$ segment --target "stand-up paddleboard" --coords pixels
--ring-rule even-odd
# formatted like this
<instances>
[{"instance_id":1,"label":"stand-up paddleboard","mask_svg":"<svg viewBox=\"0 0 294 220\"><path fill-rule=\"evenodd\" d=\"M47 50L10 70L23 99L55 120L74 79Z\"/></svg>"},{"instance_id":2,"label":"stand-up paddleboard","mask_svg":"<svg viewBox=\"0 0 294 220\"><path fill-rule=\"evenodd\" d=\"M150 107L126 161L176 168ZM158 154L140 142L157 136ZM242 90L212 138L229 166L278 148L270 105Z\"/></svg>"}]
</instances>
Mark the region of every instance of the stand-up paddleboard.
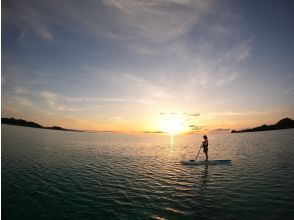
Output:
<instances>
[{"instance_id":1,"label":"stand-up paddleboard","mask_svg":"<svg viewBox=\"0 0 294 220\"><path fill-rule=\"evenodd\" d=\"M232 161L230 160L211 160L205 161L189 160L184 160L180 162L185 165L230 165Z\"/></svg>"}]
</instances>

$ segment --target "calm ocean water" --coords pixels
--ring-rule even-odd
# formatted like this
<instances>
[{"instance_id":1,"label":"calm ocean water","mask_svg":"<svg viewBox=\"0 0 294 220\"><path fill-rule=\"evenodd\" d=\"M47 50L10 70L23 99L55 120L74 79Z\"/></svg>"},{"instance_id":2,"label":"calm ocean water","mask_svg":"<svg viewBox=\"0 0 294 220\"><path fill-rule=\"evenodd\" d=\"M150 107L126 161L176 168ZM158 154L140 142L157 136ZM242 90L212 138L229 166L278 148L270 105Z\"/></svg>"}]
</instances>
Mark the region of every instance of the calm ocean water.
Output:
<instances>
[{"instance_id":1,"label":"calm ocean water","mask_svg":"<svg viewBox=\"0 0 294 220\"><path fill-rule=\"evenodd\" d=\"M232 165L186 166L180 164L181 159L189 159L197 154L201 140L201 136L189 136L175 137L172 144L168 136L151 134L139 135L105 134L67 132L2 125L2 219L191 219L294 219L294 129L253 133L233 134L219 134L209 135L209 151L210 159L232 159ZM199 159L205 158L202 153Z\"/></svg>"}]
</instances>

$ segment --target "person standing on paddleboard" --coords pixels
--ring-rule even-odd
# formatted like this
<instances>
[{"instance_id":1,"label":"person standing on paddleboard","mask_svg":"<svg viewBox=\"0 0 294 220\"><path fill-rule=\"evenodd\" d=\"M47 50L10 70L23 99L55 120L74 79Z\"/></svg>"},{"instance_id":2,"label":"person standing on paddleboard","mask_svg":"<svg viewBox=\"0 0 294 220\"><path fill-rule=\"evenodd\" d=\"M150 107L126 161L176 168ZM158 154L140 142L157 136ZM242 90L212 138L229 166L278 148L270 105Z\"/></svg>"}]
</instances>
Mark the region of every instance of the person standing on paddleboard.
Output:
<instances>
[{"instance_id":1,"label":"person standing on paddleboard","mask_svg":"<svg viewBox=\"0 0 294 220\"><path fill-rule=\"evenodd\" d=\"M204 161L208 161L208 138L205 134L203 137L204 141L202 142L202 146L201 146L203 149L204 154L205 152L206 160Z\"/></svg>"}]
</instances>

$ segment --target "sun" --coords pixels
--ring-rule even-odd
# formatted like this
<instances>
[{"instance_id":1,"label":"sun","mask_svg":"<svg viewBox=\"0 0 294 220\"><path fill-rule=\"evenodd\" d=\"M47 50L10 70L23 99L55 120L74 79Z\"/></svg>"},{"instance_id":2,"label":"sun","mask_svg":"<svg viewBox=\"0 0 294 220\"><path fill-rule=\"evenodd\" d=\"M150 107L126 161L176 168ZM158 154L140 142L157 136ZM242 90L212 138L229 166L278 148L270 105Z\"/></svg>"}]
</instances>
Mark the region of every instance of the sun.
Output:
<instances>
[{"instance_id":1,"label":"sun","mask_svg":"<svg viewBox=\"0 0 294 220\"><path fill-rule=\"evenodd\" d=\"M160 129L161 131L166 132L170 135L175 135L181 133L185 131L184 120L185 119L179 116L173 115L167 115L169 116L165 116L161 118L160 119L160 124L159 122Z\"/></svg>"}]
</instances>

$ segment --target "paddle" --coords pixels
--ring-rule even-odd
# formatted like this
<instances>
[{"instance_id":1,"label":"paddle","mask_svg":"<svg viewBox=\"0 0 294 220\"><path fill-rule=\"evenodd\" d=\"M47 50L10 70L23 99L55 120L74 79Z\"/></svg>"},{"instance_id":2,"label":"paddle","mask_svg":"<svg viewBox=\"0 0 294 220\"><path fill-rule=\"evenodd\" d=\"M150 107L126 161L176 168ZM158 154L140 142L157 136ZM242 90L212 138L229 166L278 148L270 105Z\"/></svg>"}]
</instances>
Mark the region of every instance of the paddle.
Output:
<instances>
[{"instance_id":1,"label":"paddle","mask_svg":"<svg viewBox=\"0 0 294 220\"><path fill-rule=\"evenodd\" d=\"M198 153L195 159L196 160L189 160L192 162L196 161L200 153L202 145L201 145L199 149Z\"/></svg>"}]
</instances>

